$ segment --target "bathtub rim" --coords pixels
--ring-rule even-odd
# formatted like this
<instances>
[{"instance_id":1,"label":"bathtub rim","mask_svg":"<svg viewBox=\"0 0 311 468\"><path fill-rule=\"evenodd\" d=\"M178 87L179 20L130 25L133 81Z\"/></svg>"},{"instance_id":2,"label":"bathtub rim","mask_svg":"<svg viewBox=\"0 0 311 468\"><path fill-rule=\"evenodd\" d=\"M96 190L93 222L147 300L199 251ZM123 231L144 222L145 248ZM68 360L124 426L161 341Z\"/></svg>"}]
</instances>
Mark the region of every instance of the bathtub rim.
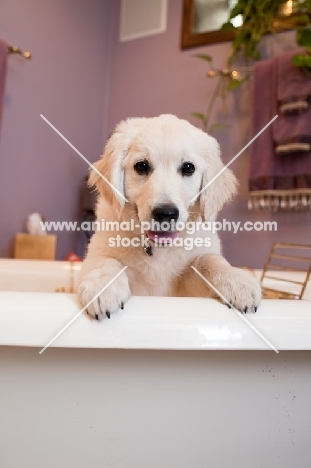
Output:
<instances>
[{"instance_id":1,"label":"bathtub rim","mask_svg":"<svg viewBox=\"0 0 311 468\"><path fill-rule=\"evenodd\" d=\"M50 347L126 349L183 350L272 350L236 313L214 299L194 298L182 298L144 297L131 297L122 310L100 323L90 319L83 313L52 343ZM80 312L81 308L75 294L6 292L0 291L0 346L10 346L43 347L71 320ZM246 314L246 319L255 327L279 350L311 350L311 300L278 300L264 299L257 314Z\"/></svg>"}]
</instances>

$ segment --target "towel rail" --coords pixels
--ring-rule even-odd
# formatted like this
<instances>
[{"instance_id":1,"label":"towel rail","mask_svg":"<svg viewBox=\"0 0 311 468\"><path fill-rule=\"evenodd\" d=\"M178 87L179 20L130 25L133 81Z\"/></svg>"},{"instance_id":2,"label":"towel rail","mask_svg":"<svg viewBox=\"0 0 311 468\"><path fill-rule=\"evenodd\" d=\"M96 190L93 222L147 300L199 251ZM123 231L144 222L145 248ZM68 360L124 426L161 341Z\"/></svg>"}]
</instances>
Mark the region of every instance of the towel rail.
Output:
<instances>
[{"instance_id":1,"label":"towel rail","mask_svg":"<svg viewBox=\"0 0 311 468\"><path fill-rule=\"evenodd\" d=\"M31 52L27 51L25 51L21 50L18 46L14 45L15 46L8 46L8 53L11 54L18 54L20 55L26 59L28 59L28 60L32 58L32 56Z\"/></svg>"}]
</instances>

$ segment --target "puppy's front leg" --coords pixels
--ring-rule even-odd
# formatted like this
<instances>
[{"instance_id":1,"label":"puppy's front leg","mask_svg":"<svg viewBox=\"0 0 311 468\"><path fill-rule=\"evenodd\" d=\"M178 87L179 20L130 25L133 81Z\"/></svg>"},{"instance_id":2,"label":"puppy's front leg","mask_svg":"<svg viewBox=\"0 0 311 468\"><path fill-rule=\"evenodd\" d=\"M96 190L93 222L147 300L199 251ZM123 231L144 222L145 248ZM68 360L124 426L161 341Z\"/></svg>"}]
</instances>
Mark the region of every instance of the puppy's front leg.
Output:
<instances>
[{"instance_id":1,"label":"puppy's front leg","mask_svg":"<svg viewBox=\"0 0 311 468\"><path fill-rule=\"evenodd\" d=\"M78 296L81 303L84 307L88 304L87 310L88 314L100 321L106 317L110 318L110 314L123 307L123 305L130 296L130 292L128 278L124 271L119 274L123 267L120 262L114 259L108 258L101 260L100 264L95 266L90 257L84 261L80 275L78 290ZM94 300L92 299L103 289L104 289L100 295Z\"/></svg>"},{"instance_id":2,"label":"puppy's front leg","mask_svg":"<svg viewBox=\"0 0 311 468\"><path fill-rule=\"evenodd\" d=\"M221 255L213 254L205 254L195 259L194 267L202 274L227 301L237 309L242 312L256 312L261 300L261 288L258 280L252 276L246 271L231 266ZM205 282L201 279L197 276L196 281ZM211 289L206 283L205 287ZM195 270L192 274L196 275ZM213 296L218 295L215 292Z\"/></svg>"}]
</instances>

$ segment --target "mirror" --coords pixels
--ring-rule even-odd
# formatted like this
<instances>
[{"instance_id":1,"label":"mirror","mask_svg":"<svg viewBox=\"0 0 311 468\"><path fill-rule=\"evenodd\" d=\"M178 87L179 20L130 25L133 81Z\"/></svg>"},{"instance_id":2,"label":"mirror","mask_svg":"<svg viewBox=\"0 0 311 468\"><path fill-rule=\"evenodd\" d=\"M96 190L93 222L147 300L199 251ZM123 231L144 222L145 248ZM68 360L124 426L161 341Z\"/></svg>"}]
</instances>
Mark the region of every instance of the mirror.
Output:
<instances>
[{"instance_id":1,"label":"mirror","mask_svg":"<svg viewBox=\"0 0 311 468\"><path fill-rule=\"evenodd\" d=\"M181 42L181 49L185 49L202 45L206 45L221 42L231 41L233 38L233 32L221 32L219 30L223 23L227 22L229 17L229 12L236 4L238 0L183 0L183 12ZM274 21L273 26L276 31L284 31L298 26L305 25L301 21L301 13L305 13L299 0L284 0L284 3L280 9L279 14ZM232 23L236 28L242 24L242 17L237 17L231 20Z\"/></svg>"},{"instance_id":2,"label":"mirror","mask_svg":"<svg viewBox=\"0 0 311 468\"><path fill-rule=\"evenodd\" d=\"M228 41L232 40L233 36L232 33L224 33L219 31L222 24L228 21L229 11L235 4L237 0L183 0L183 18L182 25L181 48L184 49L201 45Z\"/></svg>"},{"instance_id":3,"label":"mirror","mask_svg":"<svg viewBox=\"0 0 311 468\"><path fill-rule=\"evenodd\" d=\"M229 11L234 7L238 0L194 0L194 22L192 26L192 32L196 34L201 33L205 33L218 31L224 23L228 21ZM231 20L232 24L237 27L242 24L242 19L240 14L240 16Z\"/></svg>"}]
</instances>

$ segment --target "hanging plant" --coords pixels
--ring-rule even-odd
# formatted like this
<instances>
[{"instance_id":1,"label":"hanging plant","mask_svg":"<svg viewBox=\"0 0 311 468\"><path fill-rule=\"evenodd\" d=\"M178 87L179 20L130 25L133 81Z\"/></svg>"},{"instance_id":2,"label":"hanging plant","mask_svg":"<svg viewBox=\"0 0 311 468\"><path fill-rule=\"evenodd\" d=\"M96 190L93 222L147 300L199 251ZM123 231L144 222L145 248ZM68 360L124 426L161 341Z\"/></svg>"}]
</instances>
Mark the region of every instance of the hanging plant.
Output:
<instances>
[{"instance_id":1,"label":"hanging plant","mask_svg":"<svg viewBox=\"0 0 311 468\"><path fill-rule=\"evenodd\" d=\"M244 77L240 72L234 71L230 71L228 67L221 70L218 70L213 67L212 57L210 55L202 54L198 54L195 56L209 63L209 69L207 73L207 77L212 78L216 78L217 82L213 93L209 102L205 113L196 112L192 112L192 115L201 121L202 129L210 134L219 129L231 126L226 122L220 122L210 125L211 114L216 100L220 98L222 102L222 106L223 114L226 115L226 99L228 91L232 91L238 87L247 80L247 70Z\"/></svg>"},{"instance_id":2,"label":"hanging plant","mask_svg":"<svg viewBox=\"0 0 311 468\"><path fill-rule=\"evenodd\" d=\"M224 104L227 93L235 90L248 79L247 66L244 74L238 71L231 71L236 60L243 58L247 62L260 59L259 45L263 36L268 33L274 34L281 30L296 29L296 44L305 48L305 52L297 54L293 57L293 64L303 70L311 78L311 0L294 0L291 4L292 14L286 15L287 0L238 0L230 12L228 21L222 26L221 31L226 32L230 31L234 33L231 50L227 60L226 67L222 70L216 70L213 66L211 56L202 54L195 56L209 63L208 77L217 77L217 82L207 109L206 113L193 112L192 115L200 119L204 130L210 133L217 128L229 125L225 123L221 123L210 126L210 120L212 111L217 98L221 98ZM240 27L235 27L231 21L241 16L241 23Z\"/></svg>"}]
</instances>

